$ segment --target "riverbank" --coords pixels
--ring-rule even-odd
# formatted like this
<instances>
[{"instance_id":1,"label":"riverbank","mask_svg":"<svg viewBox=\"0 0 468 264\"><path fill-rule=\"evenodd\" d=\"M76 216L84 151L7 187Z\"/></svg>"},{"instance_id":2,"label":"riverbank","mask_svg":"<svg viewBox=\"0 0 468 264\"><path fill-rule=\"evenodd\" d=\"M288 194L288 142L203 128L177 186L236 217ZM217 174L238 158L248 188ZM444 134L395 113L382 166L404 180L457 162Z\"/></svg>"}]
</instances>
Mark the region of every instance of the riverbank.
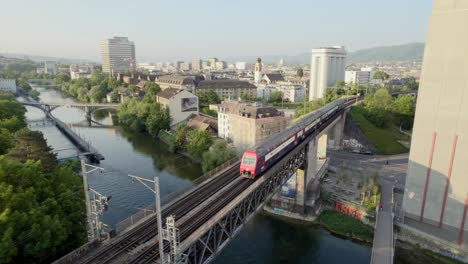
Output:
<instances>
[{"instance_id":1,"label":"riverbank","mask_svg":"<svg viewBox=\"0 0 468 264\"><path fill-rule=\"evenodd\" d=\"M429 250L421 248L421 247L397 240L394 261L395 264L425 264L429 263L450 264L462 264L463 262L447 257Z\"/></svg>"},{"instance_id":2,"label":"riverbank","mask_svg":"<svg viewBox=\"0 0 468 264\"><path fill-rule=\"evenodd\" d=\"M371 244L373 240L373 235L374 231L372 227L350 216L343 214L339 212L327 209L323 211L320 215L317 220L317 224L323 227L333 234L338 236L348 238L360 242L367 243Z\"/></svg>"}]
</instances>

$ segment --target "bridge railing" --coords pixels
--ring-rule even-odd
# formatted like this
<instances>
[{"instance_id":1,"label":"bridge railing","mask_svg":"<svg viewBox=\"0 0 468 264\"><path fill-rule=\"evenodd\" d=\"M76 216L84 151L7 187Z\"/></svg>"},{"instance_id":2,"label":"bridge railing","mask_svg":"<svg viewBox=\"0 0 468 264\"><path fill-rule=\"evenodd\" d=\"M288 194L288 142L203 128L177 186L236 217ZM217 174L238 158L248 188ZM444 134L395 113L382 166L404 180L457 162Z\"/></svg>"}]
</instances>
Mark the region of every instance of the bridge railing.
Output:
<instances>
[{"instance_id":1,"label":"bridge railing","mask_svg":"<svg viewBox=\"0 0 468 264\"><path fill-rule=\"evenodd\" d=\"M240 160L241 159L237 156L232 159L227 161L221 165L199 177L191 183L192 185L170 194L162 198L161 201L162 207L163 207L173 202L178 198L181 197L190 192L196 187L200 185L207 180L215 176L220 175L219 173L225 170ZM136 213L116 224L115 229L116 234L120 233L126 230L132 226L136 223L148 217L154 213L155 209L155 205L153 204L140 210Z\"/></svg>"}]
</instances>

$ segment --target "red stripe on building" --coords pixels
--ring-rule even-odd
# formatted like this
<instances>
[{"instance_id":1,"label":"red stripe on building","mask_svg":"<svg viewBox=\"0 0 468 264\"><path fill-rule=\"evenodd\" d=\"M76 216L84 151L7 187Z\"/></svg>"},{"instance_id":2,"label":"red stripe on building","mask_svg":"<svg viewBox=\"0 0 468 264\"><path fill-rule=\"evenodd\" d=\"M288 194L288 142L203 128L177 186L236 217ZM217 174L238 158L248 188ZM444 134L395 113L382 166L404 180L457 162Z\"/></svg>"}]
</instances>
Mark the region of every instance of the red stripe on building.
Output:
<instances>
[{"instance_id":1,"label":"red stripe on building","mask_svg":"<svg viewBox=\"0 0 468 264\"><path fill-rule=\"evenodd\" d=\"M458 245L461 246L463 241L464 226L465 224L467 211L468 209L468 192L467 194L467 198L466 196L464 210L461 223L459 234L458 241Z\"/></svg>"},{"instance_id":2,"label":"red stripe on building","mask_svg":"<svg viewBox=\"0 0 468 264\"><path fill-rule=\"evenodd\" d=\"M424 190L422 203L420 217L420 221L423 222L425 206L428 188L431 171L432 164L434 151L435 147L436 138L437 134L436 132L433 132L433 134L431 146L430 155L427 168L426 178Z\"/></svg>"},{"instance_id":3,"label":"red stripe on building","mask_svg":"<svg viewBox=\"0 0 468 264\"><path fill-rule=\"evenodd\" d=\"M449 168L447 177L446 182L444 196L440 217L439 224L439 228L441 228L442 227L445 209L448 192L452 171L457 142L458 140L458 135L455 135L455 137L453 143L451 155Z\"/></svg>"}]
</instances>

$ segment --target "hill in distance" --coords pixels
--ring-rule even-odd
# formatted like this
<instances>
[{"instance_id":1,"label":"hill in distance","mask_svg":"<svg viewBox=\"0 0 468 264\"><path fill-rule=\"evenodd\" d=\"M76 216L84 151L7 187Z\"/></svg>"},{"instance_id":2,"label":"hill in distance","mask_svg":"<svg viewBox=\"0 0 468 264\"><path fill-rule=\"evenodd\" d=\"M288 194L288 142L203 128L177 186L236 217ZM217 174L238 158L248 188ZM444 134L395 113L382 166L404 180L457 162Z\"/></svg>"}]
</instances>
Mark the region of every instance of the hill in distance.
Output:
<instances>
[{"instance_id":1,"label":"hill in distance","mask_svg":"<svg viewBox=\"0 0 468 264\"><path fill-rule=\"evenodd\" d=\"M425 43L410 43L410 44L391 46L378 47L360 50L353 52L349 53L347 59L348 63L378 62L384 62L407 61L422 61L424 52Z\"/></svg>"},{"instance_id":2,"label":"hill in distance","mask_svg":"<svg viewBox=\"0 0 468 264\"><path fill-rule=\"evenodd\" d=\"M422 61L424 50L424 43L408 43L410 44L377 47L359 50L348 53L347 64L355 63L378 62L414 61ZM302 53L295 55L268 55L260 56L264 62L271 63L277 63L282 57L287 64L310 64L311 53ZM239 60L255 62L256 57L252 56L240 56L227 58L227 59L232 61Z\"/></svg>"}]
</instances>

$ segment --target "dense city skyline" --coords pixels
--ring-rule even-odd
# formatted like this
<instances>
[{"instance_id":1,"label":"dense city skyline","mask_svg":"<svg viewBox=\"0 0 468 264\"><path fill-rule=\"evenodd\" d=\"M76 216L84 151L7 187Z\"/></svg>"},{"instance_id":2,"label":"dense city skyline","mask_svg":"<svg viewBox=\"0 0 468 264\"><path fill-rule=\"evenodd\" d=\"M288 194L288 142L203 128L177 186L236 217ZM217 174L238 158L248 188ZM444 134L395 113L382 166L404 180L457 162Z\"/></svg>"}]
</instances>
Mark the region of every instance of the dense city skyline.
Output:
<instances>
[{"instance_id":1,"label":"dense city skyline","mask_svg":"<svg viewBox=\"0 0 468 264\"><path fill-rule=\"evenodd\" d=\"M178 2L146 1L137 5L119 1L93 3L86 1L72 7L67 3L53 0L39 3L34 1L22 0L3 3L4 8L23 12L7 12L0 18L0 22L5 25L15 21L15 26L2 28L4 40L0 49L0 53L21 53L33 55L88 59L99 61L99 43L104 39L116 36L126 36L136 44L137 61L153 61L163 58L172 58L248 56L275 54L293 55L310 51L312 47L334 45L345 45L349 51L378 46L403 44L411 42L425 42L427 23L433 1L418 0L409 2L401 0L394 1L383 8L381 4L370 0L360 1L359 5L337 0L325 2L321 1L296 1L288 3L288 12L284 12L284 5L277 1L243 1L234 3L206 0L195 2L186 1L182 3Z\"/></svg>"}]
</instances>

